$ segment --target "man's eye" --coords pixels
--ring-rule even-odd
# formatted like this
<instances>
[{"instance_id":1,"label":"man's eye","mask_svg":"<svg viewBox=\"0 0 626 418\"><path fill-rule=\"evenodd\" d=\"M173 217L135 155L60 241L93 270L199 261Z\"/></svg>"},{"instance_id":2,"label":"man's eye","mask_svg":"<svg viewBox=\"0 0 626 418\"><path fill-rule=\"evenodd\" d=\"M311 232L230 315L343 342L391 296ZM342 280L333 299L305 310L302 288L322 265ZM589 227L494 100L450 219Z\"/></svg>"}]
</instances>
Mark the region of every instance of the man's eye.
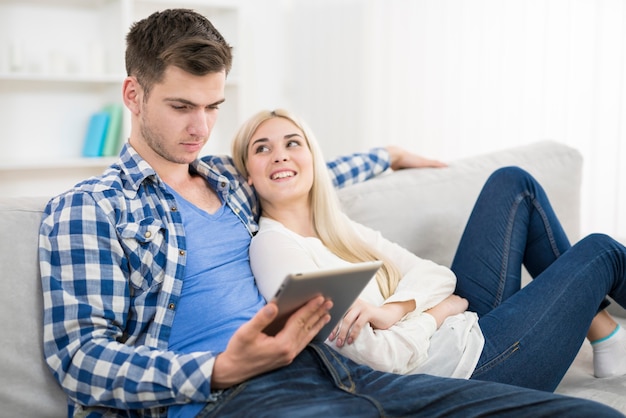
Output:
<instances>
[{"instance_id":1,"label":"man's eye","mask_svg":"<svg viewBox=\"0 0 626 418\"><path fill-rule=\"evenodd\" d=\"M183 110L187 109L187 106L185 105L172 105L172 108L175 110Z\"/></svg>"}]
</instances>

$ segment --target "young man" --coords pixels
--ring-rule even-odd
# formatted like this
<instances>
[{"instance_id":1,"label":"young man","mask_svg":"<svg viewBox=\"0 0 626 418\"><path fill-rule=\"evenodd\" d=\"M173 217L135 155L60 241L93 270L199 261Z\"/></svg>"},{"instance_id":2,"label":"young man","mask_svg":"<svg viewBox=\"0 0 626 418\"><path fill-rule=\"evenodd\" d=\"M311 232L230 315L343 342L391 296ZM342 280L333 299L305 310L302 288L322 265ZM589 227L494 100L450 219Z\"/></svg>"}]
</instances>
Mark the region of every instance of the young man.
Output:
<instances>
[{"instance_id":1,"label":"young man","mask_svg":"<svg viewBox=\"0 0 626 418\"><path fill-rule=\"evenodd\" d=\"M69 415L82 416L254 416L434 416L475 415L538 416L622 416L614 410L596 403L495 384L419 376L403 377L374 371L343 358L321 344L309 344L316 332L328 321L331 302L317 297L292 315L283 331L271 338L261 331L278 314L274 304L266 304L255 286L247 255L251 236L256 231L257 203L253 192L228 158L208 157L198 160L199 151L208 139L224 96L225 79L231 65L231 48L207 19L191 11L176 9L156 13L132 26L127 38L127 76L123 86L123 99L132 116L131 135L117 162L96 179L90 179L49 202L40 232L40 263L44 296L44 352L49 366L69 397ZM370 154L347 158L331 167L339 185L372 176L388 167L390 155L383 149Z\"/></svg>"}]
</instances>

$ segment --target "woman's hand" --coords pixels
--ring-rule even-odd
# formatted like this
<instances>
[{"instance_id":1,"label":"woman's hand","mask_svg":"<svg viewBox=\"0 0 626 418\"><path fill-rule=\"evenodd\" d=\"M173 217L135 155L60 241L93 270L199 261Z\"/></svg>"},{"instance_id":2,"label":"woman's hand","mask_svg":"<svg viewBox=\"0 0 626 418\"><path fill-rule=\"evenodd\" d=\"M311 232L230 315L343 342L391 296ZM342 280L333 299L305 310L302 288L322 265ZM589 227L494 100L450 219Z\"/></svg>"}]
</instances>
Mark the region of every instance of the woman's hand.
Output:
<instances>
[{"instance_id":1,"label":"woman's hand","mask_svg":"<svg viewBox=\"0 0 626 418\"><path fill-rule=\"evenodd\" d=\"M370 323L373 329L388 329L405 316L409 312L415 309L415 301L394 302L385 304L381 306L376 306L357 298L357 300L331 333L329 337L329 341L334 341L338 347L342 347L345 343L352 344L366 324Z\"/></svg>"},{"instance_id":2,"label":"woman's hand","mask_svg":"<svg viewBox=\"0 0 626 418\"><path fill-rule=\"evenodd\" d=\"M454 315L465 312L467 309L469 304L467 300L457 295L452 294L437 305L425 311L425 313L429 314L435 318L437 325L438 329L447 318Z\"/></svg>"}]
</instances>

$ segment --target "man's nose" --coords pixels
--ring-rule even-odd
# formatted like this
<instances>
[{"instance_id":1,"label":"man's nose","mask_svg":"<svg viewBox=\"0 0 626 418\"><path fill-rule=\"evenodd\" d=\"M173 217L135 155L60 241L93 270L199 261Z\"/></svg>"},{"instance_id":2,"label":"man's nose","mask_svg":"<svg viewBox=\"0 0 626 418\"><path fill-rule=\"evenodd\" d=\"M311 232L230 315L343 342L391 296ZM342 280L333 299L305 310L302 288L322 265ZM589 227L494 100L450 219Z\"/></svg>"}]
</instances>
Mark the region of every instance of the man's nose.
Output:
<instances>
[{"instance_id":1,"label":"man's nose","mask_svg":"<svg viewBox=\"0 0 626 418\"><path fill-rule=\"evenodd\" d=\"M207 115L204 111L200 111L194 114L188 130L191 135L205 138L209 135L213 122L211 115Z\"/></svg>"}]
</instances>

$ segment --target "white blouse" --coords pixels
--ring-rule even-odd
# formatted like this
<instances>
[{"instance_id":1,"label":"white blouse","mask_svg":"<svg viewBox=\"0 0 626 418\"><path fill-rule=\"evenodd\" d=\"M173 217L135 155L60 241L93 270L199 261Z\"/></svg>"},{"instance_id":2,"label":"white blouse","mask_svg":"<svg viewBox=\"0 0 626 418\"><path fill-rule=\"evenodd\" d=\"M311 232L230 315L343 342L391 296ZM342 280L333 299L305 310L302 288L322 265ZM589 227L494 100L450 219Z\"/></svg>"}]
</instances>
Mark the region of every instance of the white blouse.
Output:
<instances>
[{"instance_id":1,"label":"white blouse","mask_svg":"<svg viewBox=\"0 0 626 418\"><path fill-rule=\"evenodd\" d=\"M435 319L424 311L436 305L454 292L457 278L450 269L420 258L400 246L385 239L380 233L362 225L351 221L360 236L391 260L403 275L394 294L384 300L374 277L358 297L365 301L378 306L391 302L414 300L417 308L387 330L373 329L368 323L352 344L337 347L334 342L326 340L327 344L352 360L382 371L405 374L414 373L425 373L442 376L465 378L470 377L477 363L484 344L484 339L475 313L467 312L447 318L438 330ZM270 300L287 274L341 266L349 263L330 252L317 238L303 237L286 228L280 223L262 216L259 222L260 229L253 239L250 248L250 262L259 289L266 300Z\"/></svg>"}]
</instances>

